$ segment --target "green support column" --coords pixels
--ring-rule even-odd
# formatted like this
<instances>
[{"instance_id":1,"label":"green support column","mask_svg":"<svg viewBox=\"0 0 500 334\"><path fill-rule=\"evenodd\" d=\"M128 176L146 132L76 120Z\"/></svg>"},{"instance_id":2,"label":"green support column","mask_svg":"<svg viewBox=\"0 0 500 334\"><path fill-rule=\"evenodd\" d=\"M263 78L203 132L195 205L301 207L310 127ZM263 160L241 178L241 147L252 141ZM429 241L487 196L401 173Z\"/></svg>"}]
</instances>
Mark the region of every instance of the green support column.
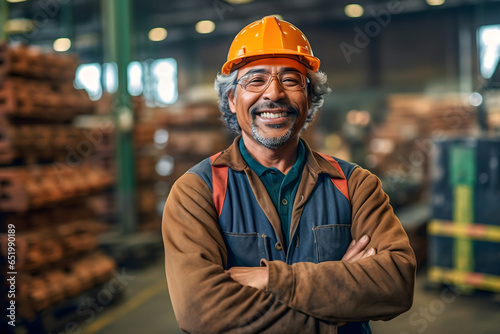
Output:
<instances>
[{"instance_id":1,"label":"green support column","mask_svg":"<svg viewBox=\"0 0 500 334\"><path fill-rule=\"evenodd\" d=\"M131 47L130 41L131 31L130 0L105 0L105 14L107 29L105 41L105 48L108 54L108 60L117 63L118 88L113 105L113 110L116 128L117 197L118 205L118 216L122 231L125 235L136 231L136 219L135 182L133 148L132 136L134 121L131 98L128 92L127 68L130 61Z\"/></svg>"},{"instance_id":2,"label":"green support column","mask_svg":"<svg viewBox=\"0 0 500 334\"><path fill-rule=\"evenodd\" d=\"M7 35L5 31L5 23L7 22L8 18L8 3L4 0L0 0L0 43L7 41Z\"/></svg>"},{"instance_id":3,"label":"green support column","mask_svg":"<svg viewBox=\"0 0 500 334\"><path fill-rule=\"evenodd\" d=\"M74 32L73 26L74 22L73 17L73 0L68 0L66 3L62 4L61 11L61 33L60 37L70 38L73 48L74 42L75 44L74 36L73 32Z\"/></svg>"}]
</instances>

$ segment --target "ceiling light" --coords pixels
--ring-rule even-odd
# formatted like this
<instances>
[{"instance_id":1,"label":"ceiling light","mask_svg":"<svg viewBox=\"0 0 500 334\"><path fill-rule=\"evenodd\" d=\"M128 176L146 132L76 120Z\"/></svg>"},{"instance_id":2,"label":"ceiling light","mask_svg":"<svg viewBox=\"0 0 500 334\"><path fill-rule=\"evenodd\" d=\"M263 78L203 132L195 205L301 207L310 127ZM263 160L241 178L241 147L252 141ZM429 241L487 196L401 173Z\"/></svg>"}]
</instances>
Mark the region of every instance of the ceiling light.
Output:
<instances>
[{"instance_id":1,"label":"ceiling light","mask_svg":"<svg viewBox=\"0 0 500 334\"><path fill-rule=\"evenodd\" d=\"M17 3L22 2L27 0L7 0L7 2L12 3Z\"/></svg>"},{"instance_id":2,"label":"ceiling light","mask_svg":"<svg viewBox=\"0 0 500 334\"><path fill-rule=\"evenodd\" d=\"M483 99L482 95L476 92L473 92L469 97L469 101L472 106L477 107L482 104L483 100Z\"/></svg>"},{"instance_id":3,"label":"ceiling light","mask_svg":"<svg viewBox=\"0 0 500 334\"><path fill-rule=\"evenodd\" d=\"M441 5L445 3L445 0L426 0L427 4L431 6L437 6Z\"/></svg>"},{"instance_id":4,"label":"ceiling light","mask_svg":"<svg viewBox=\"0 0 500 334\"><path fill-rule=\"evenodd\" d=\"M167 35L168 34L166 29L161 27L157 27L159 28L154 28L149 31L148 36L151 41L162 41L166 39Z\"/></svg>"},{"instance_id":5,"label":"ceiling light","mask_svg":"<svg viewBox=\"0 0 500 334\"><path fill-rule=\"evenodd\" d=\"M198 22L195 27L196 31L201 34L207 34L213 32L215 28L215 23L209 20L204 20Z\"/></svg>"},{"instance_id":6,"label":"ceiling light","mask_svg":"<svg viewBox=\"0 0 500 334\"><path fill-rule=\"evenodd\" d=\"M58 52L64 52L70 49L71 45L71 40L67 38L60 38L56 40L55 40L53 44L53 49Z\"/></svg>"},{"instance_id":7,"label":"ceiling light","mask_svg":"<svg viewBox=\"0 0 500 334\"><path fill-rule=\"evenodd\" d=\"M249 3L253 1L254 0L225 0L225 2L232 4L237 4L235 5Z\"/></svg>"},{"instance_id":8,"label":"ceiling light","mask_svg":"<svg viewBox=\"0 0 500 334\"><path fill-rule=\"evenodd\" d=\"M345 14L349 17L351 17L355 18L360 17L364 14L364 10L362 6L358 4L349 4L351 5L347 5L344 9Z\"/></svg>"},{"instance_id":9,"label":"ceiling light","mask_svg":"<svg viewBox=\"0 0 500 334\"><path fill-rule=\"evenodd\" d=\"M35 27L34 21L32 20L27 19L23 18L18 18L14 19L11 19L6 21L4 27L5 32L9 34L18 34L27 33L33 31Z\"/></svg>"}]
</instances>

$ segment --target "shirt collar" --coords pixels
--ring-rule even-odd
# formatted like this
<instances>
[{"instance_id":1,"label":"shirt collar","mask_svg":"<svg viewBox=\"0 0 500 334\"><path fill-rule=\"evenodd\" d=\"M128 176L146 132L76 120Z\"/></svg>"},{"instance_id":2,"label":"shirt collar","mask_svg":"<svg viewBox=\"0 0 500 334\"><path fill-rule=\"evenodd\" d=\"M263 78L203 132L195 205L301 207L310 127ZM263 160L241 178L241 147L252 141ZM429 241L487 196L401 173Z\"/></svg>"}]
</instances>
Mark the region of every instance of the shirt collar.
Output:
<instances>
[{"instance_id":1,"label":"shirt collar","mask_svg":"<svg viewBox=\"0 0 500 334\"><path fill-rule=\"evenodd\" d=\"M234 170L243 171L248 165L246 161L243 158L239 148L239 141L242 136L237 136L234 140L232 145L229 147L218 156L213 163L214 166L224 165L229 167ZM325 173L334 178L342 178L339 172L327 161L317 153L311 150L308 144L302 140L301 141L304 146L305 152L306 166L312 173L316 174Z\"/></svg>"},{"instance_id":2,"label":"shirt collar","mask_svg":"<svg viewBox=\"0 0 500 334\"><path fill-rule=\"evenodd\" d=\"M243 158L250 168L260 177L267 171L273 169L277 169L271 167L269 168L262 165L256 160L254 159L248 151L245 146L242 137L238 143L241 154ZM304 165L306 157L306 153L304 145L300 138L297 150L297 159L295 163L290 171L295 171L293 170L301 171Z\"/></svg>"}]
</instances>

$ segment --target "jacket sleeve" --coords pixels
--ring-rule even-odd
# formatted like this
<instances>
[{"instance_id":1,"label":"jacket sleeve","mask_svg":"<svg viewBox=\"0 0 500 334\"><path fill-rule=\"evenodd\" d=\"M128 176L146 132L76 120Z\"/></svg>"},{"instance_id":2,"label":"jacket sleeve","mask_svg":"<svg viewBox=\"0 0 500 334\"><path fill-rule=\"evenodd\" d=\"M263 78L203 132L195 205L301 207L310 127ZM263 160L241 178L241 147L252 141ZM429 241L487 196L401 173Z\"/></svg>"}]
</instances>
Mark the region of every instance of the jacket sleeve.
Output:
<instances>
[{"instance_id":1,"label":"jacket sleeve","mask_svg":"<svg viewBox=\"0 0 500 334\"><path fill-rule=\"evenodd\" d=\"M355 168L348 182L352 208L352 238L358 240L365 234L372 238L368 247L374 247L377 251L376 255L350 263L342 261L323 262L318 264L302 262L288 265L280 261L262 261L269 269L269 279L267 291L292 308L325 320L342 322L372 320L388 320L408 310L412 306L416 264L415 257L406 234L390 205L388 196L382 191L380 179L363 168Z\"/></svg>"},{"instance_id":2,"label":"jacket sleeve","mask_svg":"<svg viewBox=\"0 0 500 334\"><path fill-rule=\"evenodd\" d=\"M224 265L227 260L227 253L224 242L218 228L217 215L214 208L210 189L200 177L189 173L182 176L173 186L166 202L162 224L162 231L165 249L165 260L166 274L170 297L178 323L182 331L192 333L219 333L248 332L277 333L336 332L336 324L317 319L300 311L292 309L278 300L271 294L265 291L242 285L232 280L224 270Z\"/></svg>"}]
</instances>

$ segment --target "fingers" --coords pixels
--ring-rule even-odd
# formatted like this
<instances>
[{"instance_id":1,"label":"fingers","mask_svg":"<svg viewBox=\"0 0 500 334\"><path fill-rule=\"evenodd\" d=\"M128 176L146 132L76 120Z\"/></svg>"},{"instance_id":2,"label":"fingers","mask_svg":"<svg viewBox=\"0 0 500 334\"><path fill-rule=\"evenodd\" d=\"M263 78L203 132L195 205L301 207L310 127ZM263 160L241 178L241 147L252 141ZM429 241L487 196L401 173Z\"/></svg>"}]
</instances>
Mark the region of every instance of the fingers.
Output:
<instances>
[{"instance_id":1,"label":"fingers","mask_svg":"<svg viewBox=\"0 0 500 334\"><path fill-rule=\"evenodd\" d=\"M352 263L358 260L372 256L376 254L376 250L372 247L359 253L352 257L348 260L347 261Z\"/></svg>"},{"instance_id":2,"label":"fingers","mask_svg":"<svg viewBox=\"0 0 500 334\"><path fill-rule=\"evenodd\" d=\"M359 241L353 240L349 246L345 254L342 259L342 260L346 261L350 261L356 256L363 251L368 244L370 240L370 238L366 235L364 235Z\"/></svg>"},{"instance_id":3,"label":"fingers","mask_svg":"<svg viewBox=\"0 0 500 334\"><path fill-rule=\"evenodd\" d=\"M241 284L253 287L259 289L266 289L268 281L268 267L233 267L225 271L233 280Z\"/></svg>"}]
</instances>

